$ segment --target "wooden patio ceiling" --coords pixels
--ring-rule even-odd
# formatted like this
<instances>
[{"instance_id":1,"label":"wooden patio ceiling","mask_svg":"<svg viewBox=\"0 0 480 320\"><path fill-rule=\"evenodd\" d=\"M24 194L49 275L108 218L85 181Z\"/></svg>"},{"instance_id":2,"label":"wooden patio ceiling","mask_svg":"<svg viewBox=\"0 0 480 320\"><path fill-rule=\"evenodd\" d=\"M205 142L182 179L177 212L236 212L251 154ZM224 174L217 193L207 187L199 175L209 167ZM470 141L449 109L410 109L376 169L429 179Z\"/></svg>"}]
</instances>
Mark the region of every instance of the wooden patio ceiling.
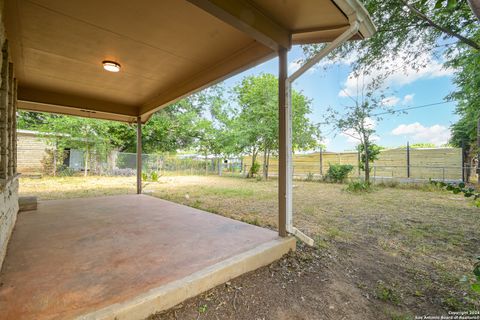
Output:
<instances>
[{"instance_id":1,"label":"wooden patio ceiling","mask_svg":"<svg viewBox=\"0 0 480 320\"><path fill-rule=\"evenodd\" d=\"M106 119L133 122L140 116L143 123L156 111L190 94L275 56L280 48L289 48L294 44L329 42L346 30L355 17L360 23L360 29L353 39L361 39L373 35L374 27L365 9L355 0L135 0L6 0L6 28L18 83L18 105L21 109L83 116ZM104 71L102 65L103 60L112 60L121 64L121 72L114 73Z\"/></svg>"}]
</instances>

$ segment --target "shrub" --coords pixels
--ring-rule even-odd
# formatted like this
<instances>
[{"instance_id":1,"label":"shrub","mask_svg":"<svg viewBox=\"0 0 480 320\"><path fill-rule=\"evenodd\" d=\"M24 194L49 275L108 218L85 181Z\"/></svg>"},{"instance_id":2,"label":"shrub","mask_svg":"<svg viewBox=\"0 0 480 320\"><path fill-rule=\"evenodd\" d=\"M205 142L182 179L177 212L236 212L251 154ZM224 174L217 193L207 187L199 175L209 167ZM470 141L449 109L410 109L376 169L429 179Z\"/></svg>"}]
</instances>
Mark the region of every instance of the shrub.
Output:
<instances>
[{"instance_id":1,"label":"shrub","mask_svg":"<svg viewBox=\"0 0 480 320\"><path fill-rule=\"evenodd\" d=\"M329 168L325 177L326 180L334 182L344 182L348 175L353 169L354 167L351 165L333 164L329 164Z\"/></svg>"},{"instance_id":2,"label":"shrub","mask_svg":"<svg viewBox=\"0 0 480 320\"><path fill-rule=\"evenodd\" d=\"M358 193L359 192L368 192L372 190L371 184L365 182L359 181L353 181L349 183L346 189L347 191L352 192Z\"/></svg>"}]
</instances>

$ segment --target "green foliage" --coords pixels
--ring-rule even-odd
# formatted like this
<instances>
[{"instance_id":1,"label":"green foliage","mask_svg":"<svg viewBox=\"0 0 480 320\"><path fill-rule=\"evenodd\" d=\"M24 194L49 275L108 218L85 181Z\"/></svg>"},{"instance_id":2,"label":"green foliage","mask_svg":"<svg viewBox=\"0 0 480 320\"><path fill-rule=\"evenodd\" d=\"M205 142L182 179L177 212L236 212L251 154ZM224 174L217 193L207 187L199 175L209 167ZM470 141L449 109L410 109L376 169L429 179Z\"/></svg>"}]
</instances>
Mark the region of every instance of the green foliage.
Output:
<instances>
[{"instance_id":1,"label":"green foliage","mask_svg":"<svg viewBox=\"0 0 480 320\"><path fill-rule=\"evenodd\" d=\"M271 74L261 74L257 76L249 76L244 78L241 83L234 87L233 91L238 105L232 124L235 132L236 142L242 152L250 154L254 163L259 152L263 152L268 159L271 154L278 154L278 81L277 77ZM293 144L292 146L294 151L312 149L316 147L320 133L317 125L311 123L308 116L311 112L312 101L304 95L293 89L291 94L292 100Z\"/></svg>"},{"instance_id":2,"label":"green foliage","mask_svg":"<svg viewBox=\"0 0 480 320\"><path fill-rule=\"evenodd\" d=\"M338 183L344 182L348 176L349 174L354 168L352 165L336 164L329 164L329 168L325 177L326 180Z\"/></svg>"},{"instance_id":3,"label":"green foliage","mask_svg":"<svg viewBox=\"0 0 480 320\"><path fill-rule=\"evenodd\" d=\"M480 293L480 257L477 257L477 260L475 264L474 265L473 273L474 273L476 280L476 282L471 285L472 290L478 293Z\"/></svg>"},{"instance_id":4,"label":"green foliage","mask_svg":"<svg viewBox=\"0 0 480 320\"><path fill-rule=\"evenodd\" d=\"M456 112L459 118L452 126L452 134L451 141L452 145L459 147L463 146L472 153L479 152L476 150L477 128L477 123L480 116L480 95L478 89L480 86L480 70L478 67L480 64L480 54L472 49L464 51L448 62L447 65L457 70L454 77L455 89L447 98L457 102L456 108ZM480 42L480 29L475 34L475 38Z\"/></svg>"},{"instance_id":5,"label":"green foliage","mask_svg":"<svg viewBox=\"0 0 480 320\"><path fill-rule=\"evenodd\" d=\"M429 142L425 143L419 143L411 144L410 147L411 149L426 148L434 148L437 146L433 143L428 143Z\"/></svg>"},{"instance_id":6,"label":"green foliage","mask_svg":"<svg viewBox=\"0 0 480 320\"><path fill-rule=\"evenodd\" d=\"M379 281L377 285L376 292L376 297L381 300L385 302L390 302L396 305L400 304L401 300L401 294L396 291L395 288L387 285L382 281Z\"/></svg>"},{"instance_id":7,"label":"green foliage","mask_svg":"<svg viewBox=\"0 0 480 320\"><path fill-rule=\"evenodd\" d=\"M471 198L471 197L475 200L475 204L480 207L478 201L480 198L480 193L476 191L476 189L471 187L467 187L465 183L462 182L457 184L444 182L442 181L430 180L430 183L438 188L450 191L455 194L458 194L463 193L463 195L467 198Z\"/></svg>"},{"instance_id":8,"label":"green foliage","mask_svg":"<svg viewBox=\"0 0 480 320\"><path fill-rule=\"evenodd\" d=\"M359 42L348 42L328 56L331 60L336 61L343 59L350 60L355 57L354 70L368 70L387 77L398 71L409 69L420 70L428 66L432 58L437 58L441 56L445 66L455 70L454 80L455 84L455 91L446 98L457 102L456 109L459 119L453 124L451 144L460 148L462 144L473 153L476 139L476 123L480 115L480 98L478 89L480 85L480 56L479 52L480 36L480 24L469 6L469 1L450 0L420 1L394 0L390 1L378 0L361 0L369 12L378 30L373 37ZM304 56L309 57L318 52L324 44L303 46Z\"/></svg>"},{"instance_id":9,"label":"green foliage","mask_svg":"<svg viewBox=\"0 0 480 320\"><path fill-rule=\"evenodd\" d=\"M159 173L156 171L151 171L150 173L144 172L142 172L142 181L147 182L147 181L152 182L158 182L159 180Z\"/></svg>"},{"instance_id":10,"label":"green foliage","mask_svg":"<svg viewBox=\"0 0 480 320\"><path fill-rule=\"evenodd\" d=\"M371 163L378 159L380 152L383 148L375 144L369 144L368 147L368 159ZM357 148L360 153L360 161L359 165L361 170L365 170L365 163L366 159L365 148L364 144L360 144Z\"/></svg>"},{"instance_id":11,"label":"green foliage","mask_svg":"<svg viewBox=\"0 0 480 320\"><path fill-rule=\"evenodd\" d=\"M208 305L206 304L202 305L201 304L198 308L198 312L201 314L206 313L208 308Z\"/></svg>"},{"instance_id":12,"label":"green foliage","mask_svg":"<svg viewBox=\"0 0 480 320\"><path fill-rule=\"evenodd\" d=\"M253 177L257 175L260 169L260 164L258 162L254 162L250 168L249 173L249 177Z\"/></svg>"},{"instance_id":13,"label":"green foliage","mask_svg":"<svg viewBox=\"0 0 480 320\"><path fill-rule=\"evenodd\" d=\"M154 182L158 182L159 178L159 175L157 171L152 171L150 175L150 180Z\"/></svg>"},{"instance_id":14,"label":"green foliage","mask_svg":"<svg viewBox=\"0 0 480 320\"><path fill-rule=\"evenodd\" d=\"M368 183L361 181L351 181L348 185L346 189L346 191L350 192L355 193L369 192L372 191L372 187L370 183Z\"/></svg>"}]
</instances>

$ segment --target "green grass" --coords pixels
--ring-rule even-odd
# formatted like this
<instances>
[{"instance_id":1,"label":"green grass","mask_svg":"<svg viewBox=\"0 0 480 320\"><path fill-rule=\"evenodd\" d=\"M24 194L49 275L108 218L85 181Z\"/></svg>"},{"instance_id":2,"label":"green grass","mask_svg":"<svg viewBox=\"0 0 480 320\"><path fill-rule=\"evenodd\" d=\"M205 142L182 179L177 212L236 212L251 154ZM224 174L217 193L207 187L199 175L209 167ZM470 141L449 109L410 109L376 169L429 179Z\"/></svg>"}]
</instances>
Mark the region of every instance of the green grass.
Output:
<instances>
[{"instance_id":1,"label":"green grass","mask_svg":"<svg viewBox=\"0 0 480 320\"><path fill-rule=\"evenodd\" d=\"M480 224L480 209L475 207L471 200L459 195L433 189L429 186L412 186L394 185L376 186L372 191L353 194L345 190L345 185L304 181L294 181L294 225L315 239L318 248L331 251L342 259L349 259L341 254L342 247L358 248L365 256L367 269L374 268L377 273L371 275L372 279L368 290L382 302L396 307L409 297L413 301L427 297L440 303L439 308L452 309L479 308L480 296L470 291L470 284L458 280L466 275L471 276L475 256L479 254ZM260 226L277 228L277 181L273 179L265 181L227 177L207 176L162 176L158 182L146 184L144 190L154 196L215 213ZM53 199L135 193L135 177L67 177L63 178L21 179L20 193L37 195L42 199ZM406 272L399 274L391 270L378 270L375 260L377 256L390 257ZM388 285L392 276L402 285L396 286ZM397 319L402 319L404 313L400 313ZM366 283L368 279L360 279Z\"/></svg>"}]
</instances>

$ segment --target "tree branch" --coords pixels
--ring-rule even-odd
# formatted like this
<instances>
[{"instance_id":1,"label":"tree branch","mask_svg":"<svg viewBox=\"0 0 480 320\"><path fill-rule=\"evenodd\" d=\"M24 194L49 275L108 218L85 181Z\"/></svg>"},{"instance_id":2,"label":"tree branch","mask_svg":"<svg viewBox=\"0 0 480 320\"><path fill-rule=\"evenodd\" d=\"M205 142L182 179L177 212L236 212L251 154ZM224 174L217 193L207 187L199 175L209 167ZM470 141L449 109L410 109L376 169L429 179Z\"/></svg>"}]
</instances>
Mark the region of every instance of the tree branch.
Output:
<instances>
[{"instance_id":1,"label":"tree branch","mask_svg":"<svg viewBox=\"0 0 480 320\"><path fill-rule=\"evenodd\" d=\"M447 34L458 39L462 42L479 51L480 51L480 45L473 41L465 37L458 33L441 26L432 20L412 5L409 4L407 0L399 0L403 3L408 7L410 11L414 13L417 17L423 20L429 24L431 26Z\"/></svg>"}]
</instances>

